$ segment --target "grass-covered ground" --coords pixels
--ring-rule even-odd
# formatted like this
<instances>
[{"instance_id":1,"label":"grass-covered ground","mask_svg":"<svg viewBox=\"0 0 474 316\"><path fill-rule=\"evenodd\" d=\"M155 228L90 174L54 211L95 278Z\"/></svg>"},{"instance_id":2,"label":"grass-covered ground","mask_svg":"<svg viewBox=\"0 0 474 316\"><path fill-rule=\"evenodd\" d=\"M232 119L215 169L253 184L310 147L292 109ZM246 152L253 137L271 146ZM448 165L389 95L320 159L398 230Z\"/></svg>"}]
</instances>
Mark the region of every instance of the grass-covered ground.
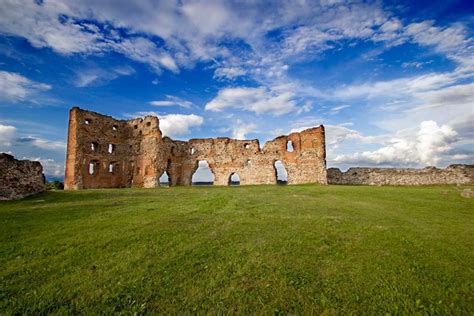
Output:
<instances>
[{"instance_id":1,"label":"grass-covered ground","mask_svg":"<svg viewBox=\"0 0 474 316\"><path fill-rule=\"evenodd\" d=\"M144 189L91 190L72 192L48 192L15 202L0 202L0 313L19 313L146 313L210 312L215 313L272 313L380 314L385 313L474 314L474 199L459 196L463 187L387 187L302 185L298 186L188 187Z\"/></svg>"}]
</instances>

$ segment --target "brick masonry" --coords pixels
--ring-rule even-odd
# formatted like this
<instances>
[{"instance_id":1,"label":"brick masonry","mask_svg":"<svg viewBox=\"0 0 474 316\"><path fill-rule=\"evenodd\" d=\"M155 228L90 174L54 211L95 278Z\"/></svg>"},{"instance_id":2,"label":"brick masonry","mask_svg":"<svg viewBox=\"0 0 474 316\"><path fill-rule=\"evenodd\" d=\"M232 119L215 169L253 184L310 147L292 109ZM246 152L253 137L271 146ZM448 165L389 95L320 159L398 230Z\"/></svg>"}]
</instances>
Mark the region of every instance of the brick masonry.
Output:
<instances>
[{"instance_id":1,"label":"brick masonry","mask_svg":"<svg viewBox=\"0 0 474 316\"><path fill-rule=\"evenodd\" d=\"M299 132L278 137L268 142L261 148L258 140L240 140L224 138L192 139L188 141L178 141L162 135L157 117L151 116L129 120L118 120L108 116L74 107L70 110L65 178L65 189L137 187L156 187L160 185L159 178L166 171L170 179L170 185L191 185L192 175L197 169L199 160L206 160L215 177L214 185L228 185L232 174L237 172L241 185L260 184L277 184L275 162L281 160L288 174L288 184L317 183L326 185L326 164L325 133L323 125ZM286 150L288 142L292 143L293 151Z\"/></svg>"}]
</instances>

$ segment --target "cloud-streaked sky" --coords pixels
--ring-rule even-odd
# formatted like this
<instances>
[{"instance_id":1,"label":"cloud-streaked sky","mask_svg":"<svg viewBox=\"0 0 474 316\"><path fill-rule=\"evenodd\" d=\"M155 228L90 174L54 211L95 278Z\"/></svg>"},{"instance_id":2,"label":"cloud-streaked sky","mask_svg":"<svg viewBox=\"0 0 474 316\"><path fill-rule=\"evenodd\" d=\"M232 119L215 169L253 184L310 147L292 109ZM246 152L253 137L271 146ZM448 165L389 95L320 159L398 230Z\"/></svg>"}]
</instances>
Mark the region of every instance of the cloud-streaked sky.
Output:
<instances>
[{"instance_id":1,"label":"cloud-streaked sky","mask_svg":"<svg viewBox=\"0 0 474 316\"><path fill-rule=\"evenodd\" d=\"M354 1L332 0L308 1L182 1L0 0L0 151L9 152L20 158L41 160L48 176L63 175L69 107L76 106L124 119L154 113L160 118L160 126L165 134L178 139L224 136L253 139L258 138L262 143L279 135L321 124L326 126L328 167L368 166L419 167L430 165L442 167L452 163L474 163L474 7L471 1Z\"/></svg>"}]
</instances>

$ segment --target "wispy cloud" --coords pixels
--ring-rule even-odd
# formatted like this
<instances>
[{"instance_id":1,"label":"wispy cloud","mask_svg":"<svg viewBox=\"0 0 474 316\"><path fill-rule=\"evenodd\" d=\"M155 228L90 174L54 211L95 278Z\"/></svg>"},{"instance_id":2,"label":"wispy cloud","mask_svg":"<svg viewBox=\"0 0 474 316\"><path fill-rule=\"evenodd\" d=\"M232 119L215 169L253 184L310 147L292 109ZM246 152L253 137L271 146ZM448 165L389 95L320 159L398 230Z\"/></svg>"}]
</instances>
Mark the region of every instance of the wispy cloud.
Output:
<instances>
[{"instance_id":1,"label":"wispy cloud","mask_svg":"<svg viewBox=\"0 0 474 316\"><path fill-rule=\"evenodd\" d=\"M78 87L99 86L104 85L113 80L121 76L129 76L135 73L135 69L130 66L119 66L114 68L106 70L98 67L94 67L82 69L82 68L77 71L74 80L74 86Z\"/></svg>"},{"instance_id":2,"label":"wispy cloud","mask_svg":"<svg viewBox=\"0 0 474 316\"><path fill-rule=\"evenodd\" d=\"M220 67L222 68L217 68L214 73L214 78L219 79L227 79L232 80L238 77L239 77L243 76L247 74L247 71L242 68L238 67Z\"/></svg>"},{"instance_id":3,"label":"wispy cloud","mask_svg":"<svg viewBox=\"0 0 474 316\"><path fill-rule=\"evenodd\" d=\"M41 138L33 136L25 136L27 137L22 137L15 139L16 143L24 144L28 146L33 146L43 150L57 151L64 152L66 148L66 143L62 141L54 141Z\"/></svg>"},{"instance_id":4,"label":"wispy cloud","mask_svg":"<svg viewBox=\"0 0 474 316\"><path fill-rule=\"evenodd\" d=\"M286 91L281 92L269 90L263 87L254 88L242 87L237 88L227 88L220 90L215 98L205 105L205 109L211 111L221 111L227 109L233 109L249 111L259 114L266 113L270 113L276 115L280 115L297 110L297 106L295 100L294 101L295 96L293 93Z\"/></svg>"},{"instance_id":5,"label":"wispy cloud","mask_svg":"<svg viewBox=\"0 0 474 316\"><path fill-rule=\"evenodd\" d=\"M29 79L17 73L4 71L0 71L0 100L4 100L12 102L24 101L28 101L28 98L40 92L47 91L53 88L48 84L36 82Z\"/></svg>"},{"instance_id":6,"label":"wispy cloud","mask_svg":"<svg viewBox=\"0 0 474 316\"><path fill-rule=\"evenodd\" d=\"M192 102L185 100L175 96L167 95L165 100L160 100L150 101L149 104L153 106L161 107L178 106L189 109L193 104Z\"/></svg>"},{"instance_id":7,"label":"wispy cloud","mask_svg":"<svg viewBox=\"0 0 474 316\"><path fill-rule=\"evenodd\" d=\"M34 48L46 48L71 60L102 59L119 54L136 69L124 67L111 68L107 63L79 69L71 80L76 87L100 86L121 76L139 75L142 67L133 62L145 64L154 77L146 76L146 83L159 84L160 93L177 93L166 90L168 78L186 77L189 71L202 71L206 79L215 80L199 98L209 100L202 115L212 117L233 115L235 126L226 131L240 138L257 131L253 120L243 119L248 115L257 114L268 125L278 125L279 130L311 126L317 122L327 124L328 145L339 150L343 144L356 142L371 145L357 153L372 152L371 157L379 157L393 148L402 149L403 145L418 146L397 132L415 126L422 130L420 123L434 121L433 128L447 132L446 125L457 132L456 141L444 138L451 148L467 141L474 134L472 114L473 44L469 22L432 21L423 16L407 17L378 1L328 1L214 2L186 1L52 1L4 0L0 12L0 34L25 38ZM0 99L8 102L29 101L37 94L52 89L51 85L26 78L22 74L3 71L0 75ZM162 127L168 135L185 135L204 125L204 117L197 115L168 114L161 116ZM171 95L157 99L146 95L150 106L202 110L190 101ZM369 61L367 56L377 57L378 62L365 71L352 60L341 66L338 55L362 60L365 66ZM386 52L403 44L418 55L400 54L400 60L388 60ZM354 120L363 120L365 129L340 125L339 119L353 113ZM412 162L441 161L425 159L406 153ZM376 154L372 144L387 148ZM335 74L320 74L333 66ZM299 122L294 127L285 114ZM433 155L443 156L455 152L451 150ZM265 135L271 133L260 128L260 122L258 131ZM405 141L389 143L389 139L401 139ZM326 117L310 121L321 113ZM42 144L59 150L61 146ZM469 154L456 152L458 158ZM163 80L154 78L166 73ZM17 124L1 121L7 126ZM379 73L384 66L387 73ZM371 46L370 53L363 50ZM271 5L271 10L261 9Z\"/></svg>"},{"instance_id":8,"label":"wispy cloud","mask_svg":"<svg viewBox=\"0 0 474 316\"><path fill-rule=\"evenodd\" d=\"M351 107L351 105L347 104L342 104L344 105L340 105L332 107L329 111L329 114L333 115L337 114L343 110Z\"/></svg>"}]
</instances>

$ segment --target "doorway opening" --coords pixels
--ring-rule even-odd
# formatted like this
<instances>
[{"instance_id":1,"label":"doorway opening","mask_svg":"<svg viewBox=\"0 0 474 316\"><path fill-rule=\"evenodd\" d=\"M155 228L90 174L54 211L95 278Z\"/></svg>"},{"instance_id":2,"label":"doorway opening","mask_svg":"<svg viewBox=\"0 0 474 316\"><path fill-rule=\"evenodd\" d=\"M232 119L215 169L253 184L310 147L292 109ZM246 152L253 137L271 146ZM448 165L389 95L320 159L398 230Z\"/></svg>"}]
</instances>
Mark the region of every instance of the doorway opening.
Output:
<instances>
[{"instance_id":1,"label":"doorway opening","mask_svg":"<svg viewBox=\"0 0 474 316\"><path fill-rule=\"evenodd\" d=\"M240 185L240 178L238 174L234 172L229 177L228 185L232 186L236 186Z\"/></svg>"},{"instance_id":2,"label":"doorway opening","mask_svg":"<svg viewBox=\"0 0 474 316\"><path fill-rule=\"evenodd\" d=\"M211 170L207 161L205 160L199 160L197 164L197 168L195 172L193 173L192 178L192 185L213 185L215 178L215 177Z\"/></svg>"},{"instance_id":3,"label":"doorway opening","mask_svg":"<svg viewBox=\"0 0 474 316\"><path fill-rule=\"evenodd\" d=\"M277 184L286 185L288 180L288 174L283 164L280 160L276 160L278 161L275 161L274 165L276 177L276 182Z\"/></svg>"},{"instance_id":4,"label":"doorway opening","mask_svg":"<svg viewBox=\"0 0 474 316\"><path fill-rule=\"evenodd\" d=\"M170 178L167 172L168 171L164 171L160 178L159 177L160 186L164 186L166 187L170 185Z\"/></svg>"}]
</instances>

